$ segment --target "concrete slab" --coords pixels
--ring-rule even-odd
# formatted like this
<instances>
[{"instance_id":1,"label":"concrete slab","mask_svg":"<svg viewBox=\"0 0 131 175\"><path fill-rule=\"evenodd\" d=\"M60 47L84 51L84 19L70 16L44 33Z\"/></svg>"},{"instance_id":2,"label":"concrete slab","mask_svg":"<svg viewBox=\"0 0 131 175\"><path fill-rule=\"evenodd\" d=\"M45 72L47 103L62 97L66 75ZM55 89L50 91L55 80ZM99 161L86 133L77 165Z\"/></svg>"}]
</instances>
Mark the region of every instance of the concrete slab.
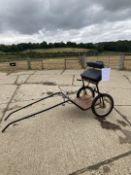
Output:
<instances>
[{"instance_id":1,"label":"concrete slab","mask_svg":"<svg viewBox=\"0 0 131 175\"><path fill-rule=\"evenodd\" d=\"M31 76L26 74L24 75L19 75L16 83L18 84L22 84L26 83L28 79L28 78Z\"/></svg>"},{"instance_id":2,"label":"concrete slab","mask_svg":"<svg viewBox=\"0 0 131 175\"><path fill-rule=\"evenodd\" d=\"M6 109L7 104L0 104L0 122L3 116L4 112Z\"/></svg>"},{"instance_id":3,"label":"concrete slab","mask_svg":"<svg viewBox=\"0 0 131 175\"><path fill-rule=\"evenodd\" d=\"M16 80L17 76L10 76L5 73L0 73L0 84L14 84Z\"/></svg>"},{"instance_id":4,"label":"concrete slab","mask_svg":"<svg viewBox=\"0 0 131 175\"><path fill-rule=\"evenodd\" d=\"M8 104L10 101L12 97L15 92L16 88L16 85L1 85L0 88L0 120L1 120L4 114L4 110L5 112L7 105L8 107Z\"/></svg>"},{"instance_id":5,"label":"concrete slab","mask_svg":"<svg viewBox=\"0 0 131 175\"><path fill-rule=\"evenodd\" d=\"M67 92L69 96L73 96L71 95L76 96L77 90L78 92L78 87L76 86L61 86L59 87L63 90L62 91L66 93Z\"/></svg>"},{"instance_id":6,"label":"concrete slab","mask_svg":"<svg viewBox=\"0 0 131 175\"><path fill-rule=\"evenodd\" d=\"M63 75L80 75L84 70L85 69L81 69L79 70L65 70L63 73Z\"/></svg>"},{"instance_id":7,"label":"concrete slab","mask_svg":"<svg viewBox=\"0 0 131 175\"><path fill-rule=\"evenodd\" d=\"M7 103L11 100L10 99L16 88L16 85L1 85L0 88L0 104L3 103L1 104L5 103Z\"/></svg>"},{"instance_id":8,"label":"concrete slab","mask_svg":"<svg viewBox=\"0 0 131 175\"><path fill-rule=\"evenodd\" d=\"M39 84L24 84L20 86L13 100L13 102L25 100L29 100L41 98L45 96L46 94L47 96L49 92L52 93L50 92L54 93L52 92L58 92L59 90L57 86L51 87L53 86L47 86Z\"/></svg>"},{"instance_id":9,"label":"concrete slab","mask_svg":"<svg viewBox=\"0 0 131 175\"><path fill-rule=\"evenodd\" d=\"M30 175L28 174L35 175L37 174L42 175L82 175L80 174L89 175L94 175L107 174L114 175L118 174L123 175L131 174L131 169L130 165L131 159L131 121L130 117L131 109L130 93L131 87L130 82L123 75L131 76L126 72L121 72L113 71L112 81L108 82L110 85L101 84L101 91L108 92L112 94L114 98L116 106L112 113L104 120L99 120L94 115L91 110L86 111L82 111L72 104L67 104L64 106L60 106L47 112L36 115L32 118L23 121L10 126L4 134L0 133L0 170L3 175ZM11 102L7 110L6 115L10 112L32 102L36 99L38 99L54 92L60 91L57 85L61 85L62 90L68 91L71 96L75 96L76 91L79 87L79 84L75 84L75 80L73 76L80 76L74 70L63 73L61 76L58 72L54 76L54 70L45 76L44 72L36 72L35 75L30 74L29 76L22 74L19 75L17 80L18 86L13 84L13 80L11 85L0 85L0 114L4 108L5 110L6 104L1 104L4 102L6 103ZM28 108L15 114L7 121L2 121L0 128L1 129L9 122L46 108L62 101L61 97L55 97L31 106ZM125 87L122 83L119 87L118 81L126 83ZM17 87L17 90L12 100L11 98ZM4 74L0 76L7 76Z\"/></svg>"},{"instance_id":10,"label":"concrete slab","mask_svg":"<svg viewBox=\"0 0 131 175\"><path fill-rule=\"evenodd\" d=\"M56 75L60 75L63 71L64 70L43 70L41 71L36 71L34 75L52 75L52 74Z\"/></svg>"},{"instance_id":11,"label":"concrete slab","mask_svg":"<svg viewBox=\"0 0 131 175\"><path fill-rule=\"evenodd\" d=\"M73 78L74 77L70 76L67 75L63 77L62 75L55 76L57 75L51 74L53 75L48 76L50 75L32 75L27 82L28 83L42 83L48 85L52 84L53 85L72 85Z\"/></svg>"},{"instance_id":12,"label":"concrete slab","mask_svg":"<svg viewBox=\"0 0 131 175\"><path fill-rule=\"evenodd\" d=\"M7 72L0 72L0 76L4 76L8 75Z\"/></svg>"},{"instance_id":13,"label":"concrete slab","mask_svg":"<svg viewBox=\"0 0 131 175\"><path fill-rule=\"evenodd\" d=\"M86 112L83 112L76 108L77 107L67 105L66 107L61 107L47 113L41 114L35 118L30 120L24 121L13 127L10 127L4 135L0 135L1 140L0 146L3 151L0 151L1 156L0 159L4 156L4 161L8 160L8 164L0 164L0 168L6 175L10 170L10 174L16 173L18 172L22 174L35 174L36 172L40 174L70 174L84 167L96 164L98 162L104 161L113 157L120 155L121 151L123 153L130 151L130 145L128 144L120 145L119 141L121 135L121 131L113 129L112 126L108 128L102 128L100 123L94 117L90 111ZM115 125L114 119L114 115L117 115L115 111L110 117L111 123L108 123L109 125ZM9 154L8 153L11 146L12 148ZM117 127L124 127L119 125L118 123ZM114 168L119 170L119 166ZM6 145L3 148L3 142ZM11 139L13 135L13 140Z\"/></svg>"},{"instance_id":14,"label":"concrete slab","mask_svg":"<svg viewBox=\"0 0 131 175\"><path fill-rule=\"evenodd\" d=\"M108 87L113 88L130 88L131 86L131 85L127 79L124 75L124 72L123 71L119 71L113 70L111 71L110 80L108 81L102 81L100 82L100 86Z\"/></svg>"},{"instance_id":15,"label":"concrete slab","mask_svg":"<svg viewBox=\"0 0 131 175\"><path fill-rule=\"evenodd\" d=\"M131 114L130 116L131 112L131 105L129 106L123 105L125 106L116 106L116 109L120 112L123 117L123 119L124 117L126 121L127 120L129 125L131 125Z\"/></svg>"},{"instance_id":16,"label":"concrete slab","mask_svg":"<svg viewBox=\"0 0 131 175\"><path fill-rule=\"evenodd\" d=\"M12 76L21 75L30 75L34 73L35 71L34 70L30 70L24 71L16 70L16 71L11 73L10 75Z\"/></svg>"},{"instance_id":17,"label":"concrete slab","mask_svg":"<svg viewBox=\"0 0 131 175\"><path fill-rule=\"evenodd\" d=\"M105 93L109 93L113 98L116 106L117 105L126 105L124 106L128 105L131 105L131 95L130 91L131 93L131 88L112 88L108 87L100 86L100 92Z\"/></svg>"}]
</instances>

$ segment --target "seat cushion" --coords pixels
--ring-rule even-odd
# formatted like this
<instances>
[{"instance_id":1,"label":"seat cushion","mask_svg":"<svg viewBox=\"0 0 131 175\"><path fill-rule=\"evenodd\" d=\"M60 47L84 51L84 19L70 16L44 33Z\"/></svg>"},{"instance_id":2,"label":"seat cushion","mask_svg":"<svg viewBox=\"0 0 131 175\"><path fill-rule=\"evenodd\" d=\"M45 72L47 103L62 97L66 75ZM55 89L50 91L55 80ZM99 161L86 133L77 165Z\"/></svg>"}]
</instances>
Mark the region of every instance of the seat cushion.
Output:
<instances>
[{"instance_id":1,"label":"seat cushion","mask_svg":"<svg viewBox=\"0 0 131 175\"><path fill-rule=\"evenodd\" d=\"M100 81L102 76L101 75L101 70L93 69L89 69L87 70L81 74L82 79L91 81L95 82L99 82Z\"/></svg>"},{"instance_id":2,"label":"seat cushion","mask_svg":"<svg viewBox=\"0 0 131 175\"><path fill-rule=\"evenodd\" d=\"M104 68L104 64L103 61L98 61L94 62L87 62L87 66L90 67L100 69Z\"/></svg>"}]
</instances>

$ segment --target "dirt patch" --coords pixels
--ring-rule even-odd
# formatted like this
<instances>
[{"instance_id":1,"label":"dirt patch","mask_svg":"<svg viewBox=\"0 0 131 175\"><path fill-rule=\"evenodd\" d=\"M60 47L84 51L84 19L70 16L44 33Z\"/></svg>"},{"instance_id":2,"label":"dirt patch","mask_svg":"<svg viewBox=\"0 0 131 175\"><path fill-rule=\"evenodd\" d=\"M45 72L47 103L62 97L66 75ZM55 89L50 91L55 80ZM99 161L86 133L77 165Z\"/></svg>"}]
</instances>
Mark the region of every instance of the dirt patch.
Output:
<instances>
[{"instance_id":1,"label":"dirt patch","mask_svg":"<svg viewBox=\"0 0 131 175\"><path fill-rule=\"evenodd\" d=\"M109 173L110 173L110 167L108 166L104 166L103 168L103 172L104 174Z\"/></svg>"},{"instance_id":2,"label":"dirt patch","mask_svg":"<svg viewBox=\"0 0 131 175\"><path fill-rule=\"evenodd\" d=\"M52 86L56 86L57 84L53 82L49 82L47 81L42 83L45 85Z\"/></svg>"},{"instance_id":3,"label":"dirt patch","mask_svg":"<svg viewBox=\"0 0 131 175\"><path fill-rule=\"evenodd\" d=\"M13 126L18 126L19 124L18 123L14 123Z\"/></svg>"},{"instance_id":4,"label":"dirt patch","mask_svg":"<svg viewBox=\"0 0 131 175\"><path fill-rule=\"evenodd\" d=\"M49 92L48 90L47 95L51 95L55 92L50 91Z\"/></svg>"},{"instance_id":5,"label":"dirt patch","mask_svg":"<svg viewBox=\"0 0 131 175\"><path fill-rule=\"evenodd\" d=\"M59 84L60 87L69 87L71 85L69 84Z\"/></svg>"},{"instance_id":6,"label":"dirt patch","mask_svg":"<svg viewBox=\"0 0 131 175\"><path fill-rule=\"evenodd\" d=\"M106 175L110 173L111 171L110 167L106 165L102 167L98 168L100 169L95 169L97 170L92 173L91 171L91 175L105 175L106 173Z\"/></svg>"}]
</instances>

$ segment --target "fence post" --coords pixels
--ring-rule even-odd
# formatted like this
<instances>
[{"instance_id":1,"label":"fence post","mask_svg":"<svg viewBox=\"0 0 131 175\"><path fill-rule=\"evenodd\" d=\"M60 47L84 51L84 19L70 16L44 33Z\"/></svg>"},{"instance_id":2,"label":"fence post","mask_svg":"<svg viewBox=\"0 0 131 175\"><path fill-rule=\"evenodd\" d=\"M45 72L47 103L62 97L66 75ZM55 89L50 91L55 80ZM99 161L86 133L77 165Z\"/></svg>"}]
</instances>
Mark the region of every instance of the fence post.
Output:
<instances>
[{"instance_id":1,"label":"fence post","mask_svg":"<svg viewBox=\"0 0 131 175\"><path fill-rule=\"evenodd\" d=\"M80 57L80 61L82 68L86 68L86 60L85 56L81 56L83 57Z\"/></svg>"},{"instance_id":2,"label":"fence post","mask_svg":"<svg viewBox=\"0 0 131 175\"><path fill-rule=\"evenodd\" d=\"M27 57L28 69L31 70L31 60L32 59L28 58Z\"/></svg>"},{"instance_id":3,"label":"fence post","mask_svg":"<svg viewBox=\"0 0 131 175\"><path fill-rule=\"evenodd\" d=\"M125 55L123 53L120 57L119 62L119 70L123 70L124 69L124 65Z\"/></svg>"},{"instance_id":4,"label":"fence post","mask_svg":"<svg viewBox=\"0 0 131 175\"><path fill-rule=\"evenodd\" d=\"M43 60L41 60L41 67L42 71L44 68L43 64Z\"/></svg>"},{"instance_id":5,"label":"fence post","mask_svg":"<svg viewBox=\"0 0 131 175\"><path fill-rule=\"evenodd\" d=\"M108 56L108 67L110 67L110 56Z\"/></svg>"},{"instance_id":6,"label":"fence post","mask_svg":"<svg viewBox=\"0 0 131 175\"><path fill-rule=\"evenodd\" d=\"M64 63L65 67L64 65L66 71L67 67L66 62L66 57L64 60Z\"/></svg>"},{"instance_id":7,"label":"fence post","mask_svg":"<svg viewBox=\"0 0 131 175\"><path fill-rule=\"evenodd\" d=\"M98 56L97 54L97 61L99 61Z\"/></svg>"}]
</instances>

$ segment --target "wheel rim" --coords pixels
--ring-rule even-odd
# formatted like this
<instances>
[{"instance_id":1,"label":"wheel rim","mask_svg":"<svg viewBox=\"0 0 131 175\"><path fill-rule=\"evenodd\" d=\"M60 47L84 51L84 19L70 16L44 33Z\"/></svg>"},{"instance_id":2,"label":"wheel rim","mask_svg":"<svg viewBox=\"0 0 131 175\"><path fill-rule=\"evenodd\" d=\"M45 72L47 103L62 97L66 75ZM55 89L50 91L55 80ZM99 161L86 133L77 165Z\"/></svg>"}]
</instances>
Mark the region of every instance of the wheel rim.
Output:
<instances>
[{"instance_id":1,"label":"wheel rim","mask_svg":"<svg viewBox=\"0 0 131 175\"><path fill-rule=\"evenodd\" d=\"M112 109L112 99L107 96L102 96L100 97L96 100L96 101L94 105L94 109L97 115L101 116L105 116L108 115L108 112L109 114Z\"/></svg>"}]
</instances>

